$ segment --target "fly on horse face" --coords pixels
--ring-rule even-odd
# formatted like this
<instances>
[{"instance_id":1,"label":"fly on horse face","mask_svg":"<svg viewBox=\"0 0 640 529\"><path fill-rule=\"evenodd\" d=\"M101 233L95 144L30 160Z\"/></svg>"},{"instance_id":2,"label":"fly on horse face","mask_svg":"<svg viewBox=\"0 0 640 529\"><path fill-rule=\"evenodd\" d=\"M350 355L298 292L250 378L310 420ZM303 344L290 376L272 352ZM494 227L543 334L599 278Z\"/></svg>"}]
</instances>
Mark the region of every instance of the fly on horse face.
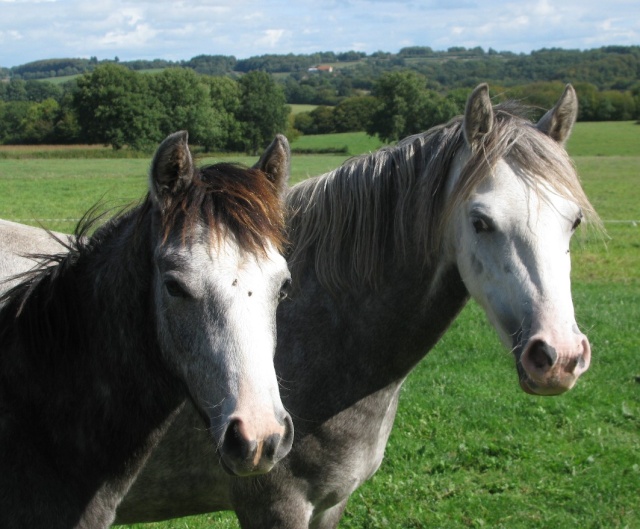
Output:
<instances>
[{"instance_id":1,"label":"fly on horse face","mask_svg":"<svg viewBox=\"0 0 640 529\"><path fill-rule=\"evenodd\" d=\"M590 364L590 345L576 325L570 290L570 237L583 218L599 222L581 187L574 168L563 147L577 116L577 97L569 85L553 109L535 124L522 117L527 110L512 104L492 108L486 84L478 86L468 98L464 116L369 155L351 160L332 172L297 184L287 196L290 251L287 259L294 278L291 297L277 309L278 338L275 360L276 372L284 384L282 399L295 421L296 437L290 454L267 475L237 480L215 467L202 468L200 461L212 454L197 413L185 405L118 509L118 523L149 521L233 508L243 528L335 529L350 495L378 469L392 428L401 386L408 374L441 337L471 296L483 307L505 346L513 352L519 383L528 394L555 395L570 389Z\"/></svg>"},{"instance_id":2,"label":"fly on horse face","mask_svg":"<svg viewBox=\"0 0 640 529\"><path fill-rule=\"evenodd\" d=\"M114 521L115 509L151 451L187 399L204 422L210 457L199 462L202 467L218 465L231 475L244 476L266 472L290 450L293 433L292 420L281 404L273 363L276 308L291 280L282 254L284 219L280 200L288 176L289 150L285 137L277 138L254 169L226 163L196 168L188 148L186 131L168 136L156 151L150 170L149 193L139 206L116 216L89 237L86 231L91 223L81 223L75 237L57 240L64 251L50 256L36 269L24 273L0 300L0 526L8 528L106 528ZM2 236L3 245L16 240Z\"/></svg>"}]
</instances>

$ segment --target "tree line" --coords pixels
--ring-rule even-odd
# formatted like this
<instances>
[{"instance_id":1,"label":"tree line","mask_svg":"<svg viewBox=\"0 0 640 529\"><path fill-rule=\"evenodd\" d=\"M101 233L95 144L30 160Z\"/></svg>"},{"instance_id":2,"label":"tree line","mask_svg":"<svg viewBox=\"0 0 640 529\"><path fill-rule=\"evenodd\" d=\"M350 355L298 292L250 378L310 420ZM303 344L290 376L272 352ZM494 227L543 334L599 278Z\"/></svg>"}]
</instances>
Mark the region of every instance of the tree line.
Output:
<instances>
[{"instance_id":1,"label":"tree line","mask_svg":"<svg viewBox=\"0 0 640 529\"><path fill-rule=\"evenodd\" d=\"M119 61L118 57L99 61L95 56L88 59L46 59L10 68L0 68L0 79L39 79L88 73L100 65L114 62L133 70L143 70L178 67L192 69L199 73L209 75L233 75L256 70L293 76L298 81L306 76L310 67L323 63L336 65L330 77L337 83L344 83L345 79L355 87L371 90L375 81L385 72L409 69L425 75L434 90L449 90L460 87L472 87L482 81L509 86L539 81L586 82L594 85L600 90L632 90L640 81L640 46L607 46L589 50L541 49L527 54L489 49L486 53L482 48L451 47L443 51L435 51L429 47L414 46L401 49L397 54L380 51L370 54L353 51L338 53L328 51L308 54L264 55L238 60L234 56L212 55L201 55L183 61L148 60Z\"/></svg>"},{"instance_id":2,"label":"tree line","mask_svg":"<svg viewBox=\"0 0 640 529\"><path fill-rule=\"evenodd\" d=\"M389 142L423 130L463 112L468 91L479 82L489 81L497 100L513 98L542 109L548 109L555 103L566 82L574 83L580 102L579 119L583 121L640 120L640 47L612 47L579 54L592 59L572 62L575 53L561 50L544 50L530 54L538 58L537 66L529 64L532 79L543 78L542 61L560 70L571 67L574 71L588 72L594 63L607 62L608 72L621 72L636 65L635 83L626 82L619 77L615 88L603 88L597 84L570 77L550 75L550 79L513 83L513 78L492 81L490 71L481 72L473 66L475 58L499 57L502 62L520 61L523 57L479 49L452 48L445 53L447 57L457 56L458 60L441 61L445 54L421 47L410 47L393 56L379 51L363 61L363 54L341 54L340 59L354 63L350 67L338 68L332 73L293 72L276 78L265 71L275 56L281 61L337 59L337 54L262 56L258 62L243 64L249 70L241 75L227 75L231 68L238 68L239 61L223 56L202 55L189 60L190 66L161 68L161 63L155 62L155 73L149 73L148 60L126 66L117 61L99 62L94 58L88 60L94 67L64 84L14 77L0 84L0 143L98 143L111 145L117 149L127 145L136 149L145 149L173 131L183 128L190 130L192 143L201 145L208 150L257 150L277 132L313 134L364 130ZM434 72L424 73L415 65L454 63L448 69L467 73L447 89L439 82ZM317 104L314 110L290 116L287 104ZM376 62L397 62L396 67L375 69ZM60 59L57 66L71 67ZM224 72L210 76L209 71Z\"/></svg>"},{"instance_id":3,"label":"tree line","mask_svg":"<svg viewBox=\"0 0 640 529\"><path fill-rule=\"evenodd\" d=\"M0 88L0 143L8 144L77 143L91 143L111 145L115 150L127 146L139 150L147 149L172 132L182 129L190 130L190 143L201 145L207 150L240 150L256 152L277 133L286 131L289 111L283 89L265 72L253 71L236 80L223 76L205 76L185 68L169 68L155 74L143 74L114 63L102 65L62 86L38 81L13 80Z\"/></svg>"},{"instance_id":4,"label":"tree line","mask_svg":"<svg viewBox=\"0 0 640 529\"><path fill-rule=\"evenodd\" d=\"M427 129L463 113L470 88L459 88L443 92L429 88L428 77L411 70L384 73L374 84L370 95L344 98L335 105L321 105L308 112L297 114L294 119L294 128L305 134L318 134L365 130L371 135L378 135L383 141L390 142ZM615 121L640 120L640 86L632 91L607 90L601 92L592 84L579 82L574 85L579 97L579 121ZM510 99L517 100L533 108L532 120L541 117L542 113L553 106L564 89L565 83L558 81L546 81L508 87L498 84L491 84L491 92L496 103Z\"/></svg>"}]
</instances>

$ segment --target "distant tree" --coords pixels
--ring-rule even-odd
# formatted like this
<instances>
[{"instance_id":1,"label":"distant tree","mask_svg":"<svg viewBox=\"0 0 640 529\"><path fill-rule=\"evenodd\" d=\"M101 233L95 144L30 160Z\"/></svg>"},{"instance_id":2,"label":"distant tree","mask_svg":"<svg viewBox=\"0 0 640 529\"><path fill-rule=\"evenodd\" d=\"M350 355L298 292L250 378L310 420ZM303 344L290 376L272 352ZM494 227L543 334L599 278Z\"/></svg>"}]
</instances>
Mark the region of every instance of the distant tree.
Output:
<instances>
[{"instance_id":1,"label":"distant tree","mask_svg":"<svg viewBox=\"0 0 640 529\"><path fill-rule=\"evenodd\" d=\"M576 83L574 86L578 97L579 105L579 112L578 119L581 121L593 121L596 119L598 106L598 90L596 86L590 83Z\"/></svg>"},{"instance_id":2,"label":"distant tree","mask_svg":"<svg viewBox=\"0 0 640 529\"><path fill-rule=\"evenodd\" d=\"M326 134L336 132L336 128L334 118L334 107L320 105L310 112L310 114L313 119L313 134Z\"/></svg>"},{"instance_id":3,"label":"distant tree","mask_svg":"<svg viewBox=\"0 0 640 529\"><path fill-rule=\"evenodd\" d=\"M611 90L599 92L598 96L599 102L597 112L597 119L601 121L625 121L633 119L636 113L636 107L634 98L630 92L623 93L619 91Z\"/></svg>"},{"instance_id":4,"label":"distant tree","mask_svg":"<svg viewBox=\"0 0 640 529\"><path fill-rule=\"evenodd\" d=\"M376 110L378 100L372 96L357 96L348 98L342 101L334 108L333 115L333 119L334 127L336 132L343 132L362 131L366 130Z\"/></svg>"},{"instance_id":5,"label":"distant tree","mask_svg":"<svg viewBox=\"0 0 640 529\"><path fill-rule=\"evenodd\" d=\"M31 103L21 124L20 130L21 142L32 144L37 144L50 143L55 141L54 131L56 123L60 114L60 106L56 100L52 99L47 99L41 102Z\"/></svg>"},{"instance_id":6,"label":"distant tree","mask_svg":"<svg viewBox=\"0 0 640 529\"><path fill-rule=\"evenodd\" d=\"M265 72L253 71L239 78L240 90L240 104L236 115L241 127L244 147L247 153L256 154L263 147L270 142L277 133L284 133L287 128L290 109L286 104L283 88L274 81L270 75Z\"/></svg>"},{"instance_id":7,"label":"distant tree","mask_svg":"<svg viewBox=\"0 0 640 529\"><path fill-rule=\"evenodd\" d=\"M367 131L371 135L378 135L384 142L392 142L419 130L418 124L419 116L423 104L426 79L421 75L411 71L384 74L376 83L373 92L379 101L379 105L373 115Z\"/></svg>"},{"instance_id":8,"label":"distant tree","mask_svg":"<svg viewBox=\"0 0 640 529\"><path fill-rule=\"evenodd\" d=\"M635 112L633 118L640 123L640 80L631 88L631 94L635 103Z\"/></svg>"},{"instance_id":9,"label":"distant tree","mask_svg":"<svg viewBox=\"0 0 640 529\"><path fill-rule=\"evenodd\" d=\"M18 144L22 142L22 129L32 103L24 101L4 102L0 101L0 143L5 144Z\"/></svg>"},{"instance_id":10,"label":"distant tree","mask_svg":"<svg viewBox=\"0 0 640 529\"><path fill-rule=\"evenodd\" d=\"M435 92L425 88L426 80L423 76L412 71L401 71L383 75L375 84L374 93L379 102L375 111L371 117L367 130L370 135L378 135L384 142L392 142L412 134L421 132L435 125L446 121L458 113L459 109L453 100L444 97Z\"/></svg>"},{"instance_id":11,"label":"distant tree","mask_svg":"<svg viewBox=\"0 0 640 529\"><path fill-rule=\"evenodd\" d=\"M405 47L399 50L399 55L403 56L412 57L430 56L434 54L433 49L429 47L415 46L410 47Z\"/></svg>"},{"instance_id":12,"label":"distant tree","mask_svg":"<svg viewBox=\"0 0 640 529\"><path fill-rule=\"evenodd\" d=\"M537 108L537 112L530 116L533 119L539 119L548 109L552 108L564 90L565 84L559 81L552 82L541 82L531 83L511 88L509 91L510 98L520 101L533 108Z\"/></svg>"},{"instance_id":13,"label":"distant tree","mask_svg":"<svg viewBox=\"0 0 640 529\"><path fill-rule=\"evenodd\" d=\"M152 95L149 85L149 76L138 74L120 65L109 63L98 66L93 72L84 75L78 81L78 87L74 95L74 106L80 127L85 141L111 145L115 149L119 149L127 145L135 149L146 149L161 139L160 124L160 114L156 99Z\"/></svg>"},{"instance_id":14,"label":"distant tree","mask_svg":"<svg viewBox=\"0 0 640 529\"><path fill-rule=\"evenodd\" d=\"M238 82L228 77L213 77L207 76L202 79L208 89L209 104L213 110L213 117L207 125L207 139L203 141L203 146L208 150L218 149L220 150L229 149L241 143L241 127L236 117L240 104L241 89Z\"/></svg>"},{"instance_id":15,"label":"distant tree","mask_svg":"<svg viewBox=\"0 0 640 529\"><path fill-rule=\"evenodd\" d=\"M365 57L367 53L354 51L351 51L344 52L336 54L336 59L341 62L348 62L357 61Z\"/></svg>"},{"instance_id":16,"label":"distant tree","mask_svg":"<svg viewBox=\"0 0 640 529\"><path fill-rule=\"evenodd\" d=\"M54 131L55 143L70 144L81 142L81 131L73 103L73 94L67 91L60 102L60 109L55 126Z\"/></svg>"},{"instance_id":17,"label":"distant tree","mask_svg":"<svg viewBox=\"0 0 640 529\"><path fill-rule=\"evenodd\" d=\"M161 136L166 136L178 130L188 130L190 135L190 143L211 144L208 135L208 130L214 118L214 113L209 96L209 88L202 80L201 76L191 69L177 68L169 68L155 75L150 76L149 80L151 93L157 98L159 104L157 108L159 113L159 128Z\"/></svg>"},{"instance_id":18,"label":"distant tree","mask_svg":"<svg viewBox=\"0 0 640 529\"><path fill-rule=\"evenodd\" d=\"M201 74L212 75L224 75L230 73L233 69L236 63L236 59L232 56L212 55L199 55L184 63L184 66L190 68Z\"/></svg>"},{"instance_id":19,"label":"distant tree","mask_svg":"<svg viewBox=\"0 0 640 529\"><path fill-rule=\"evenodd\" d=\"M28 96L26 88L27 84L24 80L16 78L12 78L3 88L5 89L2 92L2 99L5 101L28 101Z\"/></svg>"},{"instance_id":20,"label":"distant tree","mask_svg":"<svg viewBox=\"0 0 640 529\"><path fill-rule=\"evenodd\" d=\"M63 88L59 85L46 81L40 81L30 80L25 82L25 88L27 100L37 102L41 102L49 99L53 99L60 102L64 92Z\"/></svg>"},{"instance_id":21,"label":"distant tree","mask_svg":"<svg viewBox=\"0 0 640 529\"><path fill-rule=\"evenodd\" d=\"M317 130L316 128L314 119L310 112L301 112L293 115L293 126L295 129L303 134L315 134Z\"/></svg>"}]
</instances>

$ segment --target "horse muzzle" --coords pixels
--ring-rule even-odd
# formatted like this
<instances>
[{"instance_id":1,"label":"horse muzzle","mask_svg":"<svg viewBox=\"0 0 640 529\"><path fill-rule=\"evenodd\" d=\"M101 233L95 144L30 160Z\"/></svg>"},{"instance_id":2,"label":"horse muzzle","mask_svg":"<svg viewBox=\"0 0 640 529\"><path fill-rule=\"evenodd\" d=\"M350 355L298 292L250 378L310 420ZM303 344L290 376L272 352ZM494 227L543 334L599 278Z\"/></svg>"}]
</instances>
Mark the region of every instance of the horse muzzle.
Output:
<instances>
[{"instance_id":1,"label":"horse muzzle","mask_svg":"<svg viewBox=\"0 0 640 529\"><path fill-rule=\"evenodd\" d=\"M556 341L556 346L552 345L552 341L539 334L530 338L522 349L516 363L521 387L528 394L549 396L558 395L570 390L575 384L577 380L589 367L591 358L591 349L588 339L581 333L577 332L572 335L572 339L565 342Z\"/></svg>"},{"instance_id":2,"label":"horse muzzle","mask_svg":"<svg viewBox=\"0 0 640 529\"><path fill-rule=\"evenodd\" d=\"M285 414L282 421L268 431L258 431L250 424L239 418L231 419L227 425L218 448L221 464L225 471L231 475L244 477L263 474L268 472L284 457L289 453L293 442L293 423L289 414Z\"/></svg>"}]
</instances>

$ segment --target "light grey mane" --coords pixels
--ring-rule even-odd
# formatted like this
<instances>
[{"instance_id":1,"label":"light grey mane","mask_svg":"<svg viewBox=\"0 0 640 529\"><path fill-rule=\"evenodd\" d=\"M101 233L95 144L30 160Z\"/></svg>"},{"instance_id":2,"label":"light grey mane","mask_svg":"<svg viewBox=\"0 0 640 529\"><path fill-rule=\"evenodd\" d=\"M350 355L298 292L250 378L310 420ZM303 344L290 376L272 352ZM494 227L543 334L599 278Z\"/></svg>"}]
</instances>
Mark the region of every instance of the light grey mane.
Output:
<instances>
[{"instance_id":1,"label":"light grey mane","mask_svg":"<svg viewBox=\"0 0 640 529\"><path fill-rule=\"evenodd\" d=\"M522 117L529 110L512 102L495 107L495 123L490 133L486 134L480 147L473 152L469 151L464 140L462 116L455 118L448 123L402 140L398 144L350 160L335 170L296 185L287 196L289 215L289 237L292 247L289 263L294 275L298 263L313 262L319 279L329 291L348 290L364 286L375 288L383 280L382 272L389 259L427 267L441 248L444 234L443 229L450 215L485 177L501 158L521 169L517 173L533 190L539 190L542 184L560 195L569 197L581 207L585 216L598 225L598 217L583 191L575 169L564 148L537 129L533 123ZM452 193L452 199L445 204L446 181L456 156L461 156L465 150L469 159L464 163L458 183Z\"/></svg>"}]
</instances>

